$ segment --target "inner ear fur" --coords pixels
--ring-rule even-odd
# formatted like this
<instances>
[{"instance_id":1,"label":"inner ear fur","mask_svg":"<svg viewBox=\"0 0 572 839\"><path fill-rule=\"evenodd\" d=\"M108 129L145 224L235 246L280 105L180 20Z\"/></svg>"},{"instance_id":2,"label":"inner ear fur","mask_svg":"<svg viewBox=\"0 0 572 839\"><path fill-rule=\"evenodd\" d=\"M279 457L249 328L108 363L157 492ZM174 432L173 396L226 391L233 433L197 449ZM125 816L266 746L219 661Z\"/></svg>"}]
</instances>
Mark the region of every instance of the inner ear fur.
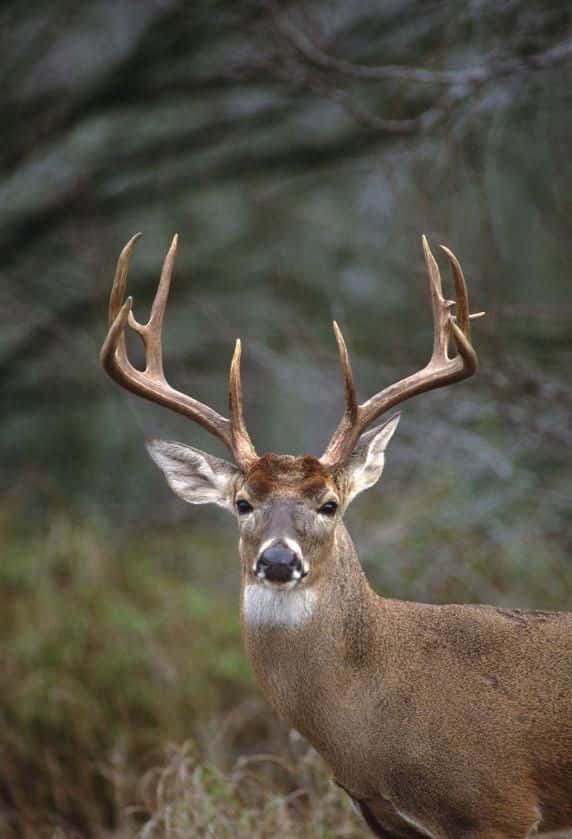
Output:
<instances>
[{"instance_id":1,"label":"inner ear fur","mask_svg":"<svg viewBox=\"0 0 572 839\"><path fill-rule=\"evenodd\" d=\"M346 506L361 492L375 484L382 474L385 460L385 450L397 428L401 414L396 414L363 434L358 441L343 470L347 489Z\"/></svg>"},{"instance_id":2,"label":"inner ear fur","mask_svg":"<svg viewBox=\"0 0 572 839\"><path fill-rule=\"evenodd\" d=\"M196 504L213 503L232 510L236 480L241 474L240 470L231 463L185 444L157 439L150 439L145 444L149 455L163 473L171 489L186 502Z\"/></svg>"}]
</instances>

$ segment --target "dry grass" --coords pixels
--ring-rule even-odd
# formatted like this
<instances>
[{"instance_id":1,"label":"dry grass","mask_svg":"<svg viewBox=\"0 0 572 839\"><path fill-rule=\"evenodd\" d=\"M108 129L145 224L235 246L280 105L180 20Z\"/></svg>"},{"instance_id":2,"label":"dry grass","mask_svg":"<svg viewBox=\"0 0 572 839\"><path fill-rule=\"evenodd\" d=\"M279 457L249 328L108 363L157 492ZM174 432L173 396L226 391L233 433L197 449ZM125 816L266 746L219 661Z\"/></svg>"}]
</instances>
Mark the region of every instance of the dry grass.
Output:
<instances>
[{"instance_id":1,"label":"dry grass","mask_svg":"<svg viewBox=\"0 0 572 839\"><path fill-rule=\"evenodd\" d=\"M151 814L137 835L142 839L185 839L192 836L216 839L250 839L254 837L298 837L302 839L326 839L330 837L361 837L365 835L347 800L331 782L325 766L313 750L304 745L295 757L261 754L239 758L231 772L224 774L212 766L200 764L193 744L188 744L171 749L163 766L150 771L143 779L140 788L147 811Z\"/></svg>"}]
</instances>

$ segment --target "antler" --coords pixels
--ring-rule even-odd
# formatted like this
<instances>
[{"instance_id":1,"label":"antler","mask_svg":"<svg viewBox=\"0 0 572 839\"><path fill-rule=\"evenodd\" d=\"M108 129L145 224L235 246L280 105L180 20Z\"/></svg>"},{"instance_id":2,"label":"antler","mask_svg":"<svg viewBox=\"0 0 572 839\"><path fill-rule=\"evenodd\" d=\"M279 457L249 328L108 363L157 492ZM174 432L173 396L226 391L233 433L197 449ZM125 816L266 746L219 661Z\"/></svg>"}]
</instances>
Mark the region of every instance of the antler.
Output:
<instances>
[{"instance_id":1,"label":"antler","mask_svg":"<svg viewBox=\"0 0 572 839\"><path fill-rule=\"evenodd\" d=\"M109 330L101 350L100 357L102 365L110 377L123 387L142 397L165 406L195 421L224 442L231 452L237 465L244 471L258 458L247 431L244 419L240 370L241 342L237 339L230 368L229 385L229 420L210 407L171 387L166 380L163 369L161 335L164 316L171 280L178 239L175 235L164 262L160 280L152 306L150 317L146 324L140 324L134 317L132 311L133 298L129 297L124 301L128 269L134 247L141 234L138 233L130 239L119 256L109 304ZM144 371L135 368L127 358L125 331L126 323L142 338L145 350L146 366Z\"/></svg>"},{"instance_id":2,"label":"antler","mask_svg":"<svg viewBox=\"0 0 572 839\"><path fill-rule=\"evenodd\" d=\"M331 468L346 461L364 430L380 415L400 403L420 393L454 383L472 375L478 367L477 357L470 340L470 320L482 316L484 312L470 314L467 289L461 266L452 252L444 246L440 246L448 258L455 287L456 302L443 297L440 271L424 235L422 243L428 273L434 325L433 351L430 361L424 368L377 393L362 404L358 404L348 352L343 336L335 321L333 325L343 371L345 391L345 407L344 414L325 451L320 459L323 464ZM451 359L448 354L449 343L452 336L455 340L457 354ZM455 305L457 310L454 316L451 311Z\"/></svg>"}]
</instances>

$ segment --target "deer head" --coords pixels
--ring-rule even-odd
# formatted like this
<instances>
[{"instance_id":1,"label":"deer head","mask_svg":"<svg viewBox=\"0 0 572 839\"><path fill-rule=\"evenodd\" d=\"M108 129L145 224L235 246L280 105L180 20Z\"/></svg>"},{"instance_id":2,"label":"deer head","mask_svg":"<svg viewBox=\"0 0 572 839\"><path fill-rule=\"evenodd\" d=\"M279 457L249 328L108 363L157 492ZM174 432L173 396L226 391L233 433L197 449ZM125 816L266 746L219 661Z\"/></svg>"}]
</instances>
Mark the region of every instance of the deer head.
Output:
<instances>
[{"instance_id":1,"label":"deer head","mask_svg":"<svg viewBox=\"0 0 572 839\"><path fill-rule=\"evenodd\" d=\"M384 466L385 450L398 424L399 414L366 431L379 416L414 395L461 380L473 374L478 364L470 340L470 316L466 285L458 260L447 248L442 248L450 263L456 294L456 301L444 299L439 270L424 236L423 247L429 277L434 323L433 353L428 364L421 370L375 394L359 405L346 344L337 323L333 324L343 370L345 393L345 411L322 457L266 454L259 458L248 435L244 419L240 371L241 343L237 340L230 368L228 419L197 400L172 388L166 381L162 364L161 332L177 244L176 235L167 254L148 323L143 325L133 318L131 297L124 300L128 267L137 235L128 242L119 258L109 306L109 331L101 352L101 363L111 378L134 393L164 405L202 425L225 443L232 455L233 463L180 443L152 440L146 444L150 455L163 472L171 489L183 500L194 504L215 503L233 512L238 520L243 582L279 590L299 589L317 584L327 571L344 512L355 496L378 481ZM146 369L137 370L127 358L125 339L126 324L142 338L146 354ZM456 344L456 353L449 357L451 338Z\"/></svg>"}]
</instances>

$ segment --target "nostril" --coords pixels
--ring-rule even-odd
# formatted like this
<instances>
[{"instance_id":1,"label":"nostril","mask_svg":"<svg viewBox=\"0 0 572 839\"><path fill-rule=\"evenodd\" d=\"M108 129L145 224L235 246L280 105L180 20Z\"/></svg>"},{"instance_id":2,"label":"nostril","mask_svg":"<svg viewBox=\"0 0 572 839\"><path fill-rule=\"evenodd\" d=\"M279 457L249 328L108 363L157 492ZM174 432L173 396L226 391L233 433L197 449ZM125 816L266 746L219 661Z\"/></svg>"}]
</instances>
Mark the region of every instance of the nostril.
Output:
<instances>
[{"instance_id":1,"label":"nostril","mask_svg":"<svg viewBox=\"0 0 572 839\"><path fill-rule=\"evenodd\" d=\"M302 564L300 559L296 553L289 548L279 543L268 548L261 553L256 564L256 574L261 573L267 579L273 581L286 581L290 580L297 570L299 573L302 569Z\"/></svg>"}]
</instances>

